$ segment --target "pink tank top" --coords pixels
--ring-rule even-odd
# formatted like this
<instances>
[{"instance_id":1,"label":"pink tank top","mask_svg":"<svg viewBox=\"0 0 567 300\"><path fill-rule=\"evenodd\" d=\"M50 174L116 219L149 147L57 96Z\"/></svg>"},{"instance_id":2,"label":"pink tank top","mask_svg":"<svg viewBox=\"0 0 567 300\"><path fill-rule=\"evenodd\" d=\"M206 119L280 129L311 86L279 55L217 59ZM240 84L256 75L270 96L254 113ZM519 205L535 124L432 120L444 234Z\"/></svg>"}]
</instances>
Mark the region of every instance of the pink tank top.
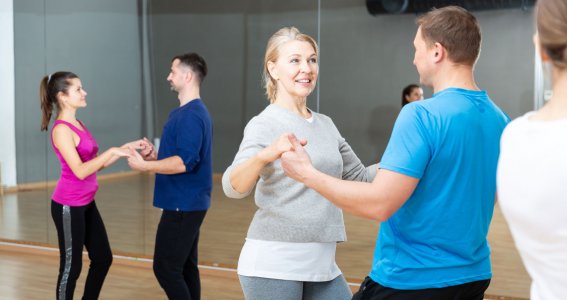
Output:
<instances>
[{"instance_id":1,"label":"pink tank top","mask_svg":"<svg viewBox=\"0 0 567 300\"><path fill-rule=\"evenodd\" d=\"M98 185L96 176L96 172L82 180L75 176L71 169L59 151L55 146L53 142L52 131L51 138L52 146L61 164L61 175L51 198L59 204L71 206L83 206L88 204L94 200L94 197L98 189ZM55 120L53 128L59 124L64 124L76 133L80 138L80 143L75 147L82 162L88 161L96 157L99 149L96 141L83 123L79 121L84 130L79 129L71 123L61 120Z\"/></svg>"}]
</instances>

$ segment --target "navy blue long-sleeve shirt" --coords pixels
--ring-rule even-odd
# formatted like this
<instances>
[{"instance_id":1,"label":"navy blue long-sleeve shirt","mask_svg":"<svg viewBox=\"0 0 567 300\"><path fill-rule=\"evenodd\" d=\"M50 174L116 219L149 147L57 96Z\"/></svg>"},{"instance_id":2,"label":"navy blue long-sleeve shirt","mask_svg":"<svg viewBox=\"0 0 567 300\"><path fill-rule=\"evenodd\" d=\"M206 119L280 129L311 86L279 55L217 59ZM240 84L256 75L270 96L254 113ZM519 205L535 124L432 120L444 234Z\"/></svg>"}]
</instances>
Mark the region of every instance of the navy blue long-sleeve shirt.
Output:
<instances>
[{"instance_id":1,"label":"navy blue long-sleeve shirt","mask_svg":"<svg viewBox=\"0 0 567 300\"><path fill-rule=\"evenodd\" d=\"M158 160L178 155L182 160L186 168L185 172L171 175L161 174L155 174L154 206L165 210L182 211L198 211L207 210L210 206L212 183L212 137L213 133L212 122L208 111L201 99L195 99L180 107L173 110L164 126L158 154Z\"/></svg>"}]
</instances>

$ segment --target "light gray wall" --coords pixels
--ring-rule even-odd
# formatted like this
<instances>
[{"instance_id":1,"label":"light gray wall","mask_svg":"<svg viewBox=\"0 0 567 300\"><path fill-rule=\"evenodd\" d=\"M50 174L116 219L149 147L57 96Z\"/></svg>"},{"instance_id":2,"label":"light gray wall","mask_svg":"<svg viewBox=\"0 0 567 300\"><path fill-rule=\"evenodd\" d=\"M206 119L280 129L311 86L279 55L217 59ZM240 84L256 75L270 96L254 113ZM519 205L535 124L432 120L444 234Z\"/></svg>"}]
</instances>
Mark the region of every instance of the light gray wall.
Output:
<instances>
[{"instance_id":1,"label":"light gray wall","mask_svg":"<svg viewBox=\"0 0 567 300\"><path fill-rule=\"evenodd\" d=\"M283 26L294 25L317 39L318 13L317 1L262 1L258 0L234 1L227 7L213 1L196 0L180 2L169 0L152 2L152 21L154 61L158 76L155 87L159 104L158 133L170 110L177 105L175 94L169 92L166 79L171 56L188 51L197 51L205 57L209 65L210 73L203 86L202 95L210 110L215 123L214 170L221 173L232 160L240 141L244 125L267 105L261 83L262 62L267 40L273 32ZM372 163L379 160L390 136L391 130L400 108L401 90L406 84L419 82L419 77L413 65L413 40L416 32L415 15L383 15L375 17L368 14L364 1L321 0L319 45L321 49L320 64L319 95L315 92L308 101L309 106L316 109L316 97L320 96L320 111L332 117L340 131L365 163ZM513 118L531 110L533 93L533 65L534 51L531 42L533 31L532 10L511 9L479 12L475 12L483 30L483 48L476 70L478 84ZM426 89L426 97L432 93Z\"/></svg>"},{"instance_id":2,"label":"light gray wall","mask_svg":"<svg viewBox=\"0 0 567 300\"><path fill-rule=\"evenodd\" d=\"M208 108L214 123L213 163L215 167L215 171L219 171L219 165L226 165L226 158L233 155L234 145L239 142L242 115L243 111L243 98L245 78L245 69L243 16L235 14L226 14L213 17L209 15L194 14L184 14L164 15L158 14L152 16L154 67L155 72L154 83L157 118L157 127L155 131L157 135L161 136L163 126L170 112L179 105L176 93L170 90L169 85L166 79L171 65L171 60L174 56L188 52L196 52L203 56L207 63L209 72L201 87L201 96ZM192 31L191 28L200 28Z\"/></svg>"},{"instance_id":3,"label":"light gray wall","mask_svg":"<svg viewBox=\"0 0 567 300\"><path fill-rule=\"evenodd\" d=\"M534 89L534 67L535 49L531 38L535 32L533 18L533 9L526 11L516 9L512 10L489 11L476 14L483 30L483 46L476 70L476 76L479 86L488 91L491 97L511 118L515 118L533 109Z\"/></svg>"},{"instance_id":4,"label":"light gray wall","mask_svg":"<svg viewBox=\"0 0 567 300\"><path fill-rule=\"evenodd\" d=\"M138 1L90 0L19 0L14 2L16 105L17 165L18 183L22 183L57 179L59 172L59 165L51 148L48 134L40 131L41 117L38 95L39 80L45 75L60 70L74 71L81 79L84 87L88 94L87 99L88 107L79 111L78 115L97 139L101 152L112 146L119 146L125 142L142 137L141 64ZM114 172L128 169L126 163L122 162L102 172Z\"/></svg>"},{"instance_id":5,"label":"light gray wall","mask_svg":"<svg viewBox=\"0 0 567 300\"><path fill-rule=\"evenodd\" d=\"M202 55L207 61L209 72L201 88L201 95L211 114L214 124L213 166L214 172L223 172L232 161L242 137L243 128L250 118L258 113L268 104L262 87L261 76L264 52L267 40L272 33L283 26L295 25L300 27L309 34L315 35L317 26L316 1L295 0L285 2L260 0L238 1L236 5L217 0L198 0L186 1L164 0L151 2L151 22L153 58L153 67L155 71L154 86L156 98L157 125L156 132L159 136L170 111L179 105L176 94L170 90L166 78L170 68L172 56L188 52L196 52Z\"/></svg>"},{"instance_id":6,"label":"light gray wall","mask_svg":"<svg viewBox=\"0 0 567 300\"><path fill-rule=\"evenodd\" d=\"M368 14L363 0L353 7L332 8L333 3L341 0L324 0L321 15L321 67L320 83L321 95L321 112L332 117L338 128L362 160L366 163L376 162L380 159L389 139L394 122L400 109L401 91L408 83L418 83L419 77L412 63L414 53L413 44L416 28L414 15L382 15L374 17ZM510 117L514 118L532 109L534 77L533 73L534 49L532 44L533 26L532 10L511 9L479 12L474 12L480 23L483 36L482 51L476 67L476 77L478 85L487 91L491 97ZM432 93L426 89L426 97Z\"/></svg>"},{"instance_id":7,"label":"light gray wall","mask_svg":"<svg viewBox=\"0 0 567 300\"><path fill-rule=\"evenodd\" d=\"M413 56L412 44L415 33L415 15L385 15L374 17L368 14L363 2L357 6L337 10L323 8L321 24L321 80L321 112L330 116L360 158L367 164L374 163L379 160L389 138L393 124L400 109L400 96L402 88L409 83L417 83L419 78L412 64Z\"/></svg>"},{"instance_id":8,"label":"light gray wall","mask_svg":"<svg viewBox=\"0 0 567 300\"><path fill-rule=\"evenodd\" d=\"M416 30L413 15L384 15L375 17L368 14L363 0L350 1L334 0L322 1L319 21L317 0L274 1L248 0L227 2L220 0L195 0L187 1L164 0L150 2L150 46L152 54L155 132L158 137L170 111L178 105L175 93L170 91L166 80L172 56L193 50L204 56L209 66L209 74L203 84L202 96L209 108L215 124L214 171L221 172L230 164L239 144L245 124L268 104L260 80L266 41L279 27L293 25L319 39L321 49L319 90L309 97L308 105L316 110L318 96L320 100L320 111L332 117L339 129L366 164L380 159L399 109L400 93L403 86L419 79L412 62L413 54L412 41ZM89 107L77 113L97 138L102 150L142 136L143 106L139 1L44 0L39 3L32 0L14 1L17 159L18 183L55 179L59 172L47 135L39 131L40 119L37 88L39 80L43 75L62 69L74 71L80 76L87 91ZM532 108L533 82L532 10L515 9L480 12L475 13L483 29L483 47L476 71L478 83L513 119ZM127 170L126 164L122 162L104 172Z\"/></svg>"}]
</instances>

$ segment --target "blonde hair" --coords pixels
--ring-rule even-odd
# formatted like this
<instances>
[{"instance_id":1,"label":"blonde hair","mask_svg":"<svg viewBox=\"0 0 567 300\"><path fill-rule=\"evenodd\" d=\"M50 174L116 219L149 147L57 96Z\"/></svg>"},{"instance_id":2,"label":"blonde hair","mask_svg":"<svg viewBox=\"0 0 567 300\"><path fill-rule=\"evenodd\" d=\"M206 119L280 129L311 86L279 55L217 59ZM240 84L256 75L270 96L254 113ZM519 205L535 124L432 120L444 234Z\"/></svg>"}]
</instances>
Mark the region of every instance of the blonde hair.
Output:
<instances>
[{"instance_id":1,"label":"blonde hair","mask_svg":"<svg viewBox=\"0 0 567 300\"><path fill-rule=\"evenodd\" d=\"M313 48L317 56L319 55L319 50L316 41L311 36L301 33L296 27L285 27L280 29L272 35L268 41L264 59L263 76L263 80L266 91L266 95L272 104L275 100L277 89L277 81L273 78L271 76L268 70L268 62L276 62L279 56L279 47L290 41L301 41L309 43Z\"/></svg>"},{"instance_id":2,"label":"blonde hair","mask_svg":"<svg viewBox=\"0 0 567 300\"><path fill-rule=\"evenodd\" d=\"M561 69L566 68L567 58L567 2L564 0L538 0L536 6L536 21L539 38L542 48L548 55L555 66Z\"/></svg>"}]
</instances>

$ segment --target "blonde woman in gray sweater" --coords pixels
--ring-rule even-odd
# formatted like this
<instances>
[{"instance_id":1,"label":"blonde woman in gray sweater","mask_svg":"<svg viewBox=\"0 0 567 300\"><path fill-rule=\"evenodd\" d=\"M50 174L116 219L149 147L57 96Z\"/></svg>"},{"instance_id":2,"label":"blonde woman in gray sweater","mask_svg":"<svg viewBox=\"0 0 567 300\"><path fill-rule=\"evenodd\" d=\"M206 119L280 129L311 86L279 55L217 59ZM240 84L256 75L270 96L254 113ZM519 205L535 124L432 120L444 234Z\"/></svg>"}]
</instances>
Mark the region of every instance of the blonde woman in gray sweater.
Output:
<instances>
[{"instance_id":1,"label":"blonde woman in gray sweater","mask_svg":"<svg viewBox=\"0 0 567 300\"><path fill-rule=\"evenodd\" d=\"M250 226L238 265L240 282L247 300L351 299L352 294L335 261L336 243L346 240L342 211L314 191L286 176L281 167L279 158L283 152L290 150L291 145L287 136L292 133L310 142L305 147L317 169L338 178L371 182L376 174L376 166L365 167L346 142L329 117L312 111L306 105L306 98L315 89L318 72L318 47L314 39L293 27L286 27L279 30L269 39L264 61L264 76L266 92L271 104L247 124L239 150L232 164L223 175L222 183L225 194L232 198L242 198L250 194L255 185L255 201L258 208Z\"/></svg>"}]
</instances>

